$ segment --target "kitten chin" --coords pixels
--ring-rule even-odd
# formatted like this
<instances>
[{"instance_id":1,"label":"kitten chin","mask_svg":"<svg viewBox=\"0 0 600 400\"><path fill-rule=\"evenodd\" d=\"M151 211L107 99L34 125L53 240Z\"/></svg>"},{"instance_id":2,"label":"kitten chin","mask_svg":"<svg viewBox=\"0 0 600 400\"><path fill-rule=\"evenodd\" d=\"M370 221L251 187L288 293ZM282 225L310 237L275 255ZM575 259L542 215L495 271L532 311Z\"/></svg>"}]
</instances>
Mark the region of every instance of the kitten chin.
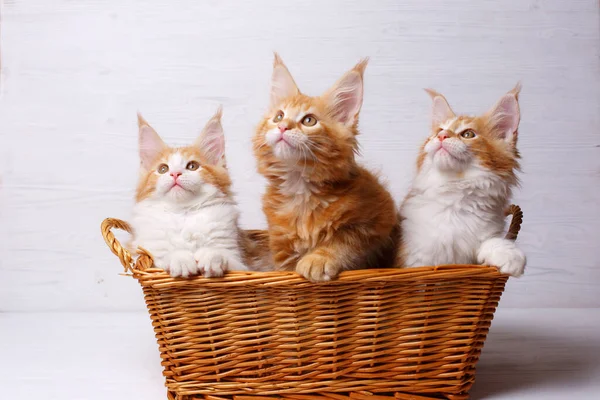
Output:
<instances>
[{"instance_id":1,"label":"kitten chin","mask_svg":"<svg viewBox=\"0 0 600 400\"><path fill-rule=\"evenodd\" d=\"M362 61L340 78L335 85L319 97L310 97L300 92L287 68L276 54L273 71L270 109L258 126L252 142L259 172L267 178L268 184L263 200L263 207L269 226L268 242L275 267L280 270L294 270L312 281L325 281L335 279L342 270L392 266L396 252L398 227L396 210L392 197L376 176L358 165L355 160L358 116L363 99L363 75L367 60Z\"/></svg>"},{"instance_id":2,"label":"kitten chin","mask_svg":"<svg viewBox=\"0 0 600 400\"><path fill-rule=\"evenodd\" d=\"M511 242L503 238L505 225L504 217L513 189L518 183L516 172L520 170L517 141L520 112L518 102L520 85L499 99L495 106L483 115L474 117L456 115L441 94L428 89L433 101L432 133L422 146L417 161L417 172L412 188L400 208L402 237L397 265L409 267L448 264L471 264L480 263L497 266L501 272L520 277L525 267L526 259L522 252Z\"/></svg>"}]
</instances>

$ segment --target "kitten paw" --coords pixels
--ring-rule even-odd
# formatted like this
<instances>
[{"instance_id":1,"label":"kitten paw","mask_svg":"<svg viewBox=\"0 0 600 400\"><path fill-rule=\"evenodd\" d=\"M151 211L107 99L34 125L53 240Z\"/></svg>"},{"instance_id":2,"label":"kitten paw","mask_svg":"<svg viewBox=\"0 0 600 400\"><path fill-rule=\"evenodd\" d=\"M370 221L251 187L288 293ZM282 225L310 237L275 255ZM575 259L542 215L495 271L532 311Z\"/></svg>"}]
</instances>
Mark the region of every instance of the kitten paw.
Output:
<instances>
[{"instance_id":1,"label":"kitten paw","mask_svg":"<svg viewBox=\"0 0 600 400\"><path fill-rule=\"evenodd\" d=\"M338 263L330 257L328 257L318 254L307 254L299 260L296 266L296 272L300 274L309 280L316 282L329 281L337 277L341 269Z\"/></svg>"},{"instance_id":2,"label":"kitten paw","mask_svg":"<svg viewBox=\"0 0 600 400\"><path fill-rule=\"evenodd\" d=\"M194 256L198 266L198 268L205 277L221 277L229 270L233 270L244 271L248 268L234 257L231 257L227 254L221 251L212 249L202 248L197 251Z\"/></svg>"},{"instance_id":3,"label":"kitten paw","mask_svg":"<svg viewBox=\"0 0 600 400\"><path fill-rule=\"evenodd\" d=\"M162 258L154 257L154 263L153 261L154 267L155 267L163 270L167 272L170 272L169 263L168 265L168 260L166 260L163 256Z\"/></svg>"},{"instance_id":4,"label":"kitten paw","mask_svg":"<svg viewBox=\"0 0 600 400\"><path fill-rule=\"evenodd\" d=\"M497 267L501 273L517 277L523 274L526 264L526 255L516 246L514 242L503 238L495 238L485 241L481 246L477 257L479 263Z\"/></svg>"},{"instance_id":5,"label":"kitten paw","mask_svg":"<svg viewBox=\"0 0 600 400\"><path fill-rule=\"evenodd\" d=\"M170 273L171 277L182 277L186 278L198 274L198 268L192 253L188 251L176 251L171 254L169 264L165 270Z\"/></svg>"}]
</instances>

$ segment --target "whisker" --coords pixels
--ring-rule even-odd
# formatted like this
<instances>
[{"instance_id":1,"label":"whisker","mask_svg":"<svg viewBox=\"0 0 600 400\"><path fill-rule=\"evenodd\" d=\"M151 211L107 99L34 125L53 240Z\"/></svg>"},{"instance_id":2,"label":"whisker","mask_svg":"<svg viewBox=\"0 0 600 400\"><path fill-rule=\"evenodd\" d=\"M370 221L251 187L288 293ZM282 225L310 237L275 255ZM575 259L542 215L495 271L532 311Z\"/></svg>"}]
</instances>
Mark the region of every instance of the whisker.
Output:
<instances>
[{"instance_id":1,"label":"whisker","mask_svg":"<svg viewBox=\"0 0 600 400\"><path fill-rule=\"evenodd\" d=\"M314 161L318 161L318 159L316 155L313 151L314 150L318 152L322 151L323 149L320 145L309 139L305 144L306 148L310 154Z\"/></svg>"},{"instance_id":2,"label":"whisker","mask_svg":"<svg viewBox=\"0 0 600 400\"><path fill-rule=\"evenodd\" d=\"M263 147L267 145L266 141L262 141L264 142L259 146L258 146L257 150L259 150L263 148Z\"/></svg>"},{"instance_id":3,"label":"whisker","mask_svg":"<svg viewBox=\"0 0 600 400\"><path fill-rule=\"evenodd\" d=\"M306 156L307 158L307 152L306 154L307 147L305 144L301 144L303 145L299 148L302 150L302 156L304 164L302 171L302 176L304 176L306 171L307 163Z\"/></svg>"}]
</instances>

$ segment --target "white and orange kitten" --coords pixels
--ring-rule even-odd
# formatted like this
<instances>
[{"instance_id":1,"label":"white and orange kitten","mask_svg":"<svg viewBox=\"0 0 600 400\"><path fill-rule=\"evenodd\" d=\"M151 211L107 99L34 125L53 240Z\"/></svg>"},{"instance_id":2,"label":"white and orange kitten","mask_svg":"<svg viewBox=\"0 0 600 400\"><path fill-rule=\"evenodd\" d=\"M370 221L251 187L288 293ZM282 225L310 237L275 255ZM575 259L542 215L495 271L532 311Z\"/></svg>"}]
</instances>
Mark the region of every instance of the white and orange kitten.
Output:
<instances>
[{"instance_id":1,"label":"white and orange kitten","mask_svg":"<svg viewBox=\"0 0 600 400\"><path fill-rule=\"evenodd\" d=\"M190 146L179 148L168 147L150 125L138 114L139 127L140 175L132 221L134 234L131 246L134 250L139 246L153 254L155 266L169 272L172 277L186 277L199 274L209 277L221 276L228 270L247 270L240 245L241 239L238 223L239 212L230 192L231 182L225 165L224 150L224 137L221 121L220 108L204 128L198 139Z\"/></svg>"},{"instance_id":2,"label":"white and orange kitten","mask_svg":"<svg viewBox=\"0 0 600 400\"><path fill-rule=\"evenodd\" d=\"M516 146L520 113L518 101L520 86L518 86L503 96L491 110L478 117L457 116L441 94L428 89L433 101L432 133L422 146L417 162L417 173L410 191L401 207L402 242L399 257L399 264L409 267L448 264L472 264L476 263L497 266L501 273L517 276L523 275L527 257L512 241L504 238L505 220L505 211L509 205L512 189L518 182L515 172L519 169L519 154Z\"/></svg>"}]
</instances>

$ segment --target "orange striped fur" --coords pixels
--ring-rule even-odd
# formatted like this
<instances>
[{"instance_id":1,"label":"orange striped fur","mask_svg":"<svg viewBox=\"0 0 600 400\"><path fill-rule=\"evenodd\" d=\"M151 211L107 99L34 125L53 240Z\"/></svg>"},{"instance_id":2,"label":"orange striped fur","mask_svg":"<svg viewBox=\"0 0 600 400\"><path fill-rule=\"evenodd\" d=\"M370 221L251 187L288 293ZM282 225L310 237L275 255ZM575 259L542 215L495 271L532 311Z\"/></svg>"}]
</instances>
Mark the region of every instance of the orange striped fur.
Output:
<instances>
[{"instance_id":1,"label":"orange striped fur","mask_svg":"<svg viewBox=\"0 0 600 400\"><path fill-rule=\"evenodd\" d=\"M363 78L366 60L362 61L340 79L329 91L318 97L311 97L301 93L280 58L275 55L270 109L258 126L253 141L259 172L268 179L268 185L262 201L269 227L269 243L276 270L294 270L313 281L333 280L341 270L392 266L397 244L397 214L392 196L377 177L356 163L358 116L362 102Z\"/></svg>"}]
</instances>

